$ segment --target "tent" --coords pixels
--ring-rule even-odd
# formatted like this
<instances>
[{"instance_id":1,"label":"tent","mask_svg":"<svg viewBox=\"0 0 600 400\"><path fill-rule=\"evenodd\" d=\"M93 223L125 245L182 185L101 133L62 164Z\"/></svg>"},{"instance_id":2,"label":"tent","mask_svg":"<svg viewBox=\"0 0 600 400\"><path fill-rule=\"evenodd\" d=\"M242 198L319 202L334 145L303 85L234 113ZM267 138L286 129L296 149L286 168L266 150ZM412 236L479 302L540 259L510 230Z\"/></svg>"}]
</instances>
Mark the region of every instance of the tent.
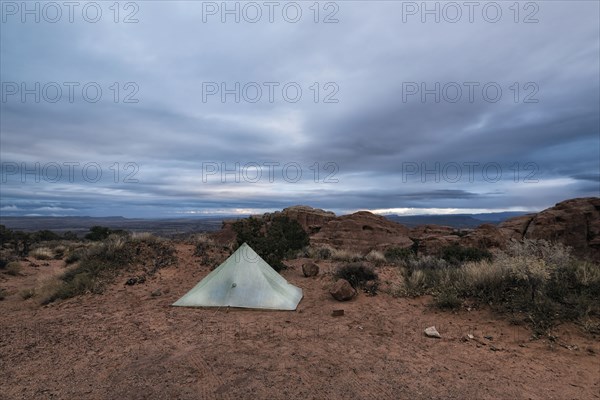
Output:
<instances>
[{"instance_id":1,"label":"tent","mask_svg":"<svg viewBox=\"0 0 600 400\"><path fill-rule=\"evenodd\" d=\"M280 275L249 246L245 242L224 262L204 278L193 288L176 302L172 305L177 306L206 307L233 307L280 310L295 310L303 295L302 290L290 284Z\"/></svg>"}]
</instances>

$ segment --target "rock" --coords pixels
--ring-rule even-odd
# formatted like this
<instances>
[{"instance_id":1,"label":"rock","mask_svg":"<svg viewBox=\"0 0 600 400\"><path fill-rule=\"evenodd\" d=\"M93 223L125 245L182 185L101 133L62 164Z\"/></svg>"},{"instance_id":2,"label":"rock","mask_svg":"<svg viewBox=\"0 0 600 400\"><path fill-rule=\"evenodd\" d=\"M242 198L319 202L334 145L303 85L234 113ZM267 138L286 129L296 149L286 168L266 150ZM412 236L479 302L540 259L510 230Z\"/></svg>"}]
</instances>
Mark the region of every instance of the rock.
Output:
<instances>
[{"instance_id":1,"label":"rock","mask_svg":"<svg viewBox=\"0 0 600 400\"><path fill-rule=\"evenodd\" d=\"M154 290L151 294L152 297L157 297L162 295L162 293L161 289L158 289Z\"/></svg>"},{"instance_id":2,"label":"rock","mask_svg":"<svg viewBox=\"0 0 600 400\"><path fill-rule=\"evenodd\" d=\"M311 277L316 276L319 272L319 266L313 262L309 262L302 265L302 270L305 277Z\"/></svg>"},{"instance_id":3,"label":"rock","mask_svg":"<svg viewBox=\"0 0 600 400\"><path fill-rule=\"evenodd\" d=\"M410 231L405 227L382 216L365 211L361 211L353 214L341 216L330 220L322 226L318 233L312 234L310 239L312 244L317 246L322 245L328 245L335 248L342 248L365 254L372 250L384 250L390 247L395 247L406 248L412 246L413 242L409 237Z\"/></svg>"},{"instance_id":4,"label":"rock","mask_svg":"<svg viewBox=\"0 0 600 400\"><path fill-rule=\"evenodd\" d=\"M138 283L138 278L136 277L130 277L125 283L125 284L130 286L135 284Z\"/></svg>"},{"instance_id":5,"label":"rock","mask_svg":"<svg viewBox=\"0 0 600 400\"><path fill-rule=\"evenodd\" d=\"M332 212L310 207L310 206L298 205L283 209L281 214L289 218L298 222L306 232L310 234L318 232L324 224L331 220L336 218L336 215Z\"/></svg>"},{"instance_id":6,"label":"rock","mask_svg":"<svg viewBox=\"0 0 600 400\"><path fill-rule=\"evenodd\" d=\"M483 224L460 239L459 244L465 247L473 247L482 249L501 248L505 247L509 240L509 236L503 231L494 225L490 224Z\"/></svg>"},{"instance_id":7,"label":"rock","mask_svg":"<svg viewBox=\"0 0 600 400\"><path fill-rule=\"evenodd\" d=\"M349 300L355 296L356 292L354 288L350 284L347 280L343 279L339 279L330 289L330 293L336 300L341 301L345 301Z\"/></svg>"},{"instance_id":8,"label":"rock","mask_svg":"<svg viewBox=\"0 0 600 400\"><path fill-rule=\"evenodd\" d=\"M424 332L427 337L436 338L441 338L441 336L435 327L436 326L432 326L427 328L426 328Z\"/></svg>"},{"instance_id":9,"label":"rock","mask_svg":"<svg viewBox=\"0 0 600 400\"><path fill-rule=\"evenodd\" d=\"M541 239L560 242L573 248L574 256L591 256L595 261L600 261L600 197L591 197L589 198L579 198L568 200L558 203L553 207L545 210L535 215L527 226L523 234L523 238L532 239Z\"/></svg>"},{"instance_id":10,"label":"rock","mask_svg":"<svg viewBox=\"0 0 600 400\"><path fill-rule=\"evenodd\" d=\"M337 310L333 310L332 312L332 316L336 317L338 316L342 316L344 315L344 311L343 309L339 309Z\"/></svg>"},{"instance_id":11,"label":"rock","mask_svg":"<svg viewBox=\"0 0 600 400\"><path fill-rule=\"evenodd\" d=\"M459 234L459 230L446 226L440 226L429 224L413 227L410 232L410 238L419 244L417 250L418 254L433 255L439 254L443 248L458 243L460 238Z\"/></svg>"}]
</instances>

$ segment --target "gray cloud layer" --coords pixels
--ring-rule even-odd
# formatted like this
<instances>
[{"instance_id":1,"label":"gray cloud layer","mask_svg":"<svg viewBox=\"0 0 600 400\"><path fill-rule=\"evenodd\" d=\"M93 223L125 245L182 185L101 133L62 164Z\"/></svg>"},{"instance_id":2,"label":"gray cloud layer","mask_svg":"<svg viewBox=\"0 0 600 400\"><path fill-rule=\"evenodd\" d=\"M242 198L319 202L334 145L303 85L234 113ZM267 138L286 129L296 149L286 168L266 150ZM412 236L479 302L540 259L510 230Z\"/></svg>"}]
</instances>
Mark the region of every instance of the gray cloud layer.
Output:
<instances>
[{"instance_id":1,"label":"gray cloud layer","mask_svg":"<svg viewBox=\"0 0 600 400\"><path fill-rule=\"evenodd\" d=\"M570 197L600 195L600 39L597 2L536 2L538 8L521 8L516 24L512 2L497 2L503 14L498 23L487 22L480 10L490 2L480 2L470 24L466 7L459 23L448 23L449 13L437 23L430 14L422 24L420 13L402 16L416 2L337 2L339 24L313 23L312 2L297 2L303 13L299 23L288 23L276 10L274 23L268 23L265 7L260 22L221 23L219 15L209 15L203 23L203 7L221 2L136 2L138 23L116 23L109 3L100 3L103 18L97 23L86 22L76 10L73 24L65 16L56 23L25 21L4 3L0 31L2 88L0 153L3 169L0 208L1 214L170 216L181 213L272 209L303 203L343 212L358 209L539 209ZM228 88L255 81L264 89L261 100L253 104L228 94L224 104L216 94L203 101L203 84L207 82L226 83ZM56 81L63 89L63 97L55 103L9 93L14 84L32 87ZM286 82L295 82L302 88L302 98L296 103L285 101L280 90ZM94 104L82 98L81 87L93 81L102 89L102 98ZM433 88L440 82L440 102L434 94L406 96L407 88ZM490 97L498 86L503 91L497 102L486 101L481 89L488 83ZM271 104L264 82L280 82ZM68 101L65 82L77 82L72 103ZM52 164L61 165L62 177L51 183ZM321 2L320 20L334 9ZM221 176L222 163L237 174ZM463 97L454 103L450 101L459 86ZM314 82L319 83L319 102L314 101ZM475 87L473 102L468 100L468 85ZM337 103L323 103L325 96L332 93ZM134 9L120 9L119 22ZM74 178L68 179L68 162L73 162ZM538 23L522 23L531 14ZM116 81L119 87L118 102L114 103ZM122 102L128 94L138 103ZM256 178L255 165L260 165L261 179ZM95 181L98 166L103 176ZM295 181L299 166L303 176Z\"/></svg>"}]
</instances>

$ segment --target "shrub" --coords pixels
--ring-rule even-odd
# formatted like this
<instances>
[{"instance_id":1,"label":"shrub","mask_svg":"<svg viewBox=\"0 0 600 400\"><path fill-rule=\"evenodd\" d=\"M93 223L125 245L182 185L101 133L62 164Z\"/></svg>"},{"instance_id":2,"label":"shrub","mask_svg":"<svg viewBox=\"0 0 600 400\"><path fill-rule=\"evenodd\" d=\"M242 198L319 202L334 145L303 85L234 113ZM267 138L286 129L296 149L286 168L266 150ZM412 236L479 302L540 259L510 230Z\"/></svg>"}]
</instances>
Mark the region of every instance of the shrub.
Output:
<instances>
[{"instance_id":1,"label":"shrub","mask_svg":"<svg viewBox=\"0 0 600 400\"><path fill-rule=\"evenodd\" d=\"M25 289L20 292L20 297L24 300L26 300L33 297L35 294L35 289Z\"/></svg>"},{"instance_id":2,"label":"shrub","mask_svg":"<svg viewBox=\"0 0 600 400\"><path fill-rule=\"evenodd\" d=\"M85 255L86 251L86 249L82 248L78 248L73 250L69 253L65 259L65 263L68 265L72 264L81 260L81 258Z\"/></svg>"},{"instance_id":3,"label":"shrub","mask_svg":"<svg viewBox=\"0 0 600 400\"><path fill-rule=\"evenodd\" d=\"M53 258L54 254L50 248L46 247L39 247L29 252L29 255L39 260L49 260Z\"/></svg>"},{"instance_id":4,"label":"shrub","mask_svg":"<svg viewBox=\"0 0 600 400\"><path fill-rule=\"evenodd\" d=\"M432 256L424 256L417 258L412 258L407 260L406 264L405 264L409 271L420 270L438 270L447 268L449 265L445 260Z\"/></svg>"},{"instance_id":5,"label":"shrub","mask_svg":"<svg viewBox=\"0 0 600 400\"><path fill-rule=\"evenodd\" d=\"M114 234L119 235L124 235L126 231L120 230L113 230L109 228L100 226L94 226L90 228L90 232L85 235L85 239L92 241L101 241L107 239L110 235Z\"/></svg>"},{"instance_id":6,"label":"shrub","mask_svg":"<svg viewBox=\"0 0 600 400\"><path fill-rule=\"evenodd\" d=\"M34 242L51 241L57 240L61 239L60 235L48 230L41 230L32 234L32 238Z\"/></svg>"},{"instance_id":7,"label":"shrub","mask_svg":"<svg viewBox=\"0 0 600 400\"><path fill-rule=\"evenodd\" d=\"M68 231L63 234L63 239L65 240L72 241L76 241L78 240L78 236L74 233L70 231Z\"/></svg>"},{"instance_id":8,"label":"shrub","mask_svg":"<svg viewBox=\"0 0 600 400\"><path fill-rule=\"evenodd\" d=\"M443 309L457 309L462 305L462 301L459 297L457 291L450 287L451 288L446 288L436 295L434 302L437 307Z\"/></svg>"},{"instance_id":9,"label":"shrub","mask_svg":"<svg viewBox=\"0 0 600 400\"><path fill-rule=\"evenodd\" d=\"M492 255L488 250L484 249L477 248L471 247L463 247L459 245L452 245L442 249L441 257L448 262L455 265L459 265L465 262L487 260L492 260Z\"/></svg>"},{"instance_id":10,"label":"shrub","mask_svg":"<svg viewBox=\"0 0 600 400\"><path fill-rule=\"evenodd\" d=\"M390 247L385 252L385 258L389 261L395 263L403 263L411 259L415 258L415 252L410 248Z\"/></svg>"},{"instance_id":11,"label":"shrub","mask_svg":"<svg viewBox=\"0 0 600 400\"><path fill-rule=\"evenodd\" d=\"M195 248L194 255L197 256L204 256L209 249L214 246L214 242L212 238L205 234L201 234L194 237Z\"/></svg>"},{"instance_id":12,"label":"shrub","mask_svg":"<svg viewBox=\"0 0 600 400\"><path fill-rule=\"evenodd\" d=\"M237 235L238 245L242 245L245 242L251 247L268 263L278 272L286 266L282 262L284 258L293 252L301 249L309 244L309 239L307 234L297 222L284 216L277 216L268 221L261 219L252 217L237 221L233 224L233 228Z\"/></svg>"},{"instance_id":13,"label":"shrub","mask_svg":"<svg viewBox=\"0 0 600 400\"><path fill-rule=\"evenodd\" d=\"M382 252L375 250L371 250L364 258L368 261L374 262L378 264L386 262L386 258Z\"/></svg>"},{"instance_id":14,"label":"shrub","mask_svg":"<svg viewBox=\"0 0 600 400\"><path fill-rule=\"evenodd\" d=\"M351 284L353 288L357 289L361 288L365 288L368 282L378 282L378 275L372 269L361 264L349 264L342 267L338 268L334 276L339 279L345 279Z\"/></svg>"},{"instance_id":15,"label":"shrub","mask_svg":"<svg viewBox=\"0 0 600 400\"><path fill-rule=\"evenodd\" d=\"M15 261L8 263L4 270L4 272L8 275L14 276L18 276L22 274L21 273L22 268L19 262Z\"/></svg>"},{"instance_id":16,"label":"shrub","mask_svg":"<svg viewBox=\"0 0 600 400\"><path fill-rule=\"evenodd\" d=\"M63 245L58 245L53 249L54 255L54 259L55 259L59 260L63 258L67 249L67 247Z\"/></svg>"},{"instance_id":17,"label":"shrub","mask_svg":"<svg viewBox=\"0 0 600 400\"><path fill-rule=\"evenodd\" d=\"M332 249L328 247L320 247L316 249L316 258L318 259L327 260L331 258L332 256Z\"/></svg>"}]
</instances>

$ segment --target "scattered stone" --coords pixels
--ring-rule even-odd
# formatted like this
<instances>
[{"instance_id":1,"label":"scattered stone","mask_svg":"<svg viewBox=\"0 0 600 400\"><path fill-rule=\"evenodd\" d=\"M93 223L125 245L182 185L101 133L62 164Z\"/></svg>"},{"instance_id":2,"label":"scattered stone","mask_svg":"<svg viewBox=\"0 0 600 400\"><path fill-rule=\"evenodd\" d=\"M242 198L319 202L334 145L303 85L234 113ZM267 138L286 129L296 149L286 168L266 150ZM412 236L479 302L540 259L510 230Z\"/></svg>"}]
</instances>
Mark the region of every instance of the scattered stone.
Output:
<instances>
[{"instance_id":1,"label":"scattered stone","mask_svg":"<svg viewBox=\"0 0 600 400\"><path fill-rule=\"evenodd\" d=\"M153 297L157 297L162 295L162 292L160 288L155 290L151 293L152 298Z\"/></svg>"},{"instance_id":2,"label":"scattered stone","mask_svg":"<svg viewBox=\"0 0 600 400\"><path fill-rule=\"evenodd\" d=\"M490 345L490 350L493 351L500 351L500 349L492 345L491 347Z\"/></svg>"},{"instance_id":3,"label":"scattered stone","mask_svg":"<svg viewBox=\"0 0 600 400\"><path fill-rule=\"evenodd\" d=\"M432 326L427 328L426 328L424 332L427 337L436 338L441 338L441 336L435 327L436 326Z\"/></svg>"},{"instance_id":4,"label":"scattered stone","mask_svg":"<svg viewBox=\"0 0 600 400\"><path fill-rule=\"evenodd\" d=\"M332 316L336 317L339 316L343 316L344 314L344 310L342 309L338 309L340 310L333 310L332 312Z\"/></svg>"},{"instance_id":5,"label":"scattered stone","mask_svg":"<svg viewBox=\"0 0 600 400\"><path fill-rule=\"evenodd\" d=\"M474 336L472 334L469 334L462 336L461 340L464 342L467 342L474 339Z\"/></svg>"},{"instance_id":6,"label":"scattered stone","mask_svg":"<svg viewBox=\"0 0 600 400\"><path fill-rule=\"evenodd\" d=\"M518 345L520 346L518 347L523 347L523 348L527 347L526 344L522 343Z\"/></svg>"},{"instance_id":7,"label":"scattered stone","mask_svg":"<svg viewBox=\"0 0 600 400\"><path fill-rule=\"evenodd\" d=\"M305 277L312 277L318 275L319 271L319 267L316 263L312 262L310 262L302 265L302 270Z\"/></svg>"},{"instance_id":8,"label":"scattered stone","mask_svg":"<svg viewBox=\"0 0 600 400\"><path fill-rule=\"evenodd\" d=\"M493 341L493 337L488 335L489 336L484 336L484 338L491 341L492 339Z\"/></svg>"},{"instance_id":9,"label":"scattered stone","mask_svg":"<svg viewBox=\"0 0 600 400\"><path fill-rule=\"evenodd\" d=\"M330 293L336 300L341 301L345 301L349 300L355 296L356 292L354 288L350 284L347 280L343 279L339 279L330 289Z\"/></svg>"},{"instance_id":10,"label":"scattered stone","mask_svg":"<svg viewBox=\"0 0 600 400\"><path fill-rule=\"evenodd\" d=\"M134 285L138 283L138 278L136 277L132 277L127 280L125 284L129 286L130 286Z\"/></svg>"}]
</instances>

